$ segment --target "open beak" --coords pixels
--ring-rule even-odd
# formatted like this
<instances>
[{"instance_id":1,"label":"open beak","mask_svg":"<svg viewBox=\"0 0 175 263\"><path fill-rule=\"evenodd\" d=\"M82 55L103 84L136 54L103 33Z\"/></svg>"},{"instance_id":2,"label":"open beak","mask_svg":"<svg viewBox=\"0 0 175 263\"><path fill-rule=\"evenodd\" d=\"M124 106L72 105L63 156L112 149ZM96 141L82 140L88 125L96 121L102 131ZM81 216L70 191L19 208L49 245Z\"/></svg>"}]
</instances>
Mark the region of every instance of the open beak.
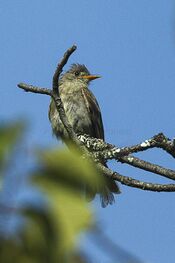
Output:
<instances>
[{"instance_id":1,"label":"open beak","mask_svg":"<svg viewBox=\"0 0 175 263\"><path fill-rule=\"evenodd\" d=\"M101 77L102 76L94 75L84 75L86 76L82 76L80 77L86 79L90 80L90 81Z\"/></svg>"}]
</instances>

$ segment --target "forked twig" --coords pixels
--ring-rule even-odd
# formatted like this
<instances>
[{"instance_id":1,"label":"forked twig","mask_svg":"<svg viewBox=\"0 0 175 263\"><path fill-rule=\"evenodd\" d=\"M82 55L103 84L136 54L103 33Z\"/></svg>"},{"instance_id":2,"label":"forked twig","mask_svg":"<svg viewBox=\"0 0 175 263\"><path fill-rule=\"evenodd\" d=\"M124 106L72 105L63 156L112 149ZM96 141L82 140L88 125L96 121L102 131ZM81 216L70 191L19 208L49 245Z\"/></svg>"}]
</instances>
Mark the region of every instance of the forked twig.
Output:
<instances>
[{"instance_id":1,"label":"forked twig","mask_svg":"<svg viewBox=\"0 0 175 263\"><path fill-rule=\"evenodd\" d=\"M37 93L42 94L49 95L54 101L61 120L68 134L70 139L79 146L84 145L83 150L87 155L93 156L97 163L98 169L102 171L107 176L125 185L132 187L138 188L144 190L148 190L158 192L175 192L175 184L156 184L137 180L131 177L124 176L116 172L115 172L101 164L100 161L102 159L106 161L110 159L114 159L122 163L125 163L143 170L151 172L168 178L175 181L175 171L163 167L140 159L135 157L131 154L147 150L151 148L161 148L169 154L175 159L175 141L168 138L162 133L160 133L149 139L136 145L128 147L119 148L114 145L107 143L100 139L92 138L87 135L79 135L77 136L69 122L65 113L64 108L59 93L59 81L60 75L63 69L69 58L77 48L74 44L65 53L63 57L57 67L53 77L52 85L52 89L48 89L26 84L24 83L19 83L17 86L27 92Z\"/></svg>"}]
</instances>

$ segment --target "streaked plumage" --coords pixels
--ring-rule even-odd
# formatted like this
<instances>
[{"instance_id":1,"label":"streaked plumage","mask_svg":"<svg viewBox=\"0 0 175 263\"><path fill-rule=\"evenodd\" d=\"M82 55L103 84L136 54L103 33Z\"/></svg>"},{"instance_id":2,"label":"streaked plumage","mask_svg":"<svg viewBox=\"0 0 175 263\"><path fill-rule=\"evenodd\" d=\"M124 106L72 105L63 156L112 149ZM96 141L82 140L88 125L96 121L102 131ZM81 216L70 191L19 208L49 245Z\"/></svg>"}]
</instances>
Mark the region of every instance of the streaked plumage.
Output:
<instances>
[{"instance_id":1,"label":"streaked plumage","mask_svg":"<svg viewBox=\"0 0 175 263\"><path fill-rule=\"evenodd\" d=\"M93 79L97 78L96 76L92 76L88 70L84 65L77 64L73 64L71 68L67 72L61 76L59 86L60 96L63 103L66 114L68 119L74 130L78 134L87 134L93 137L99 138L104 140L104 133L103 124L102 120L101 113L98 103L95 97L92 93L88 88L89 82ZM67 134L62 123L60 119L53 100L51 100L49 111L49 118L52 125L53 132L58 138L62 136L66 138ZM114 197L112 193L120 193L119 188L116 182L106 177L106 187L100 191L100 195L102 202L103 207L114 202ZM93 199L95 195L99 190L95 188L93 193L88 193L89 199Z\"/></svg>"}]
</instances>

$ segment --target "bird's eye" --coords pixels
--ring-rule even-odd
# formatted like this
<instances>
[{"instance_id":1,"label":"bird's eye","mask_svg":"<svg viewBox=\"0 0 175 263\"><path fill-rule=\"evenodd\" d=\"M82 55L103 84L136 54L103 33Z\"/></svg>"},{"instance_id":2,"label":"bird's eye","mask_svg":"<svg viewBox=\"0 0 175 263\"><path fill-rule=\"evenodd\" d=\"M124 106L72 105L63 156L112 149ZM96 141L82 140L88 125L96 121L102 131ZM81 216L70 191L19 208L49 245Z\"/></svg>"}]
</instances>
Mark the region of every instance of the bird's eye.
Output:
<instances>
[{"instance_id":1,"label":"bird's eye","mask_svg":"<svg viewBox=\"0 0 175 263\"><path fill-rule=\"evenodd\" d=\"M77 71L75 72L75 76L79 76L80 73Z\"/></svg>"}]
</instances>

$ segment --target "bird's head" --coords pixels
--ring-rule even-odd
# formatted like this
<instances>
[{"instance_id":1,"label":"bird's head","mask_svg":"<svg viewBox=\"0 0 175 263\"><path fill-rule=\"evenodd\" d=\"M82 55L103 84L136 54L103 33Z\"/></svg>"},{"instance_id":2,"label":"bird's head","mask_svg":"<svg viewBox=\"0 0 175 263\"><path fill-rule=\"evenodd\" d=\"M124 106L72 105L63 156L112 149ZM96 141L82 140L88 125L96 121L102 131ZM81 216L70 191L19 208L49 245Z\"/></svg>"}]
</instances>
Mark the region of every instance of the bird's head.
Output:
<instances>
[{"instance_id":1,"label":"bird's head","mask_svg":"<svg viewBox=\"0 0 175 263\"><path fill-rule=\"evenodd\" d=\"M100 76L96 75L91 75L89 71L88 70L85 65L77 64L72 64L71 68L64 74L62 75L61 80L63 82L67 80L67 81L83 83L87 85L91 81L95 79L100 78Z\"/></svg>"}]
</instances>

